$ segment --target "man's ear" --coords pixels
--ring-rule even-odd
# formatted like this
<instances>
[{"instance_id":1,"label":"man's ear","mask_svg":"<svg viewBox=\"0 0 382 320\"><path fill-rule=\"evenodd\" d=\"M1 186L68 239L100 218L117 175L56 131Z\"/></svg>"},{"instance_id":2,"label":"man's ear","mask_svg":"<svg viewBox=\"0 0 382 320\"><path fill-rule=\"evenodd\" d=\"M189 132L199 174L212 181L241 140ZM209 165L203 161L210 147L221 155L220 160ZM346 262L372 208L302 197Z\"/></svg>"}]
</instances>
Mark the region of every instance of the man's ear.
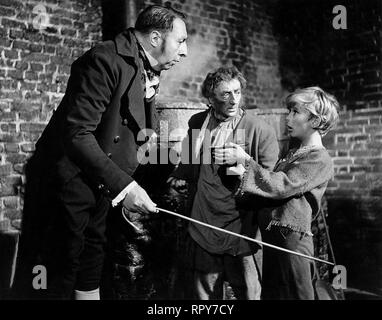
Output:
<instances>
[{"instance_id":1,"label":"man's ear","mask_svg":"<svg viewBox=\"0 0 382 320\"><path fill-rule=\"evenodd\" d=\"M159 47L162 43L163 42L162 33L156 30L154 30L150 32L149 39L151 45L155 48Z\"/></svg>"},{"instance_id":2,"label":"man's ear","mask_svg":"<svg viewBox=\"0 0 382 320\"><path fill-rule=\"evenodd\" d=\"M210 97L208 98L209 106L210 104L213 108L214 105L214 101L216 100L212 97Z\"/></svg>"}]
</instances>

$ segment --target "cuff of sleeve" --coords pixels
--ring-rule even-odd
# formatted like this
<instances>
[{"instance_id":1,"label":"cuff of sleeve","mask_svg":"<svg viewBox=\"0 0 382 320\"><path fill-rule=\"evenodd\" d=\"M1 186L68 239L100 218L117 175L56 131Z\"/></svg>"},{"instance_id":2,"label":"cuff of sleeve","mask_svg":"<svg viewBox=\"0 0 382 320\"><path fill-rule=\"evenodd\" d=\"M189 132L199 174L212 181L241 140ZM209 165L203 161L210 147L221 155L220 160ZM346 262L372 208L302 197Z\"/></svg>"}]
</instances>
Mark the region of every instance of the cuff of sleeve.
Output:
<instances>
[{"instance_id":1,"label":"cuff of sleeve","mask_svg":"<svg viewBox=\"0 0 382 320\"><path fill-rule=\"evenodd\" d=\"M136 181L133 181L125 187L117 196L117 197L112 200L112 207L113 207L117 206L120 202L124 200L125 196L129 193L132 188L138 185Z\"/></svg>"},{"instance_id":2,"label":"cuff of sleeve","mask_svg":"<svg viewBox=\"0 0 382 320\"><path fill-rule=\"evenodd\" d=\"M244 168L244 172L242 176L240 184L235 194L235 196L241 197L244 196L245 191L245 187L247 183L249 172L250 169L251 171L251 167L253 163L256 163L254 159L251 157L245 160Z\"/></svg>"}]
</instances>

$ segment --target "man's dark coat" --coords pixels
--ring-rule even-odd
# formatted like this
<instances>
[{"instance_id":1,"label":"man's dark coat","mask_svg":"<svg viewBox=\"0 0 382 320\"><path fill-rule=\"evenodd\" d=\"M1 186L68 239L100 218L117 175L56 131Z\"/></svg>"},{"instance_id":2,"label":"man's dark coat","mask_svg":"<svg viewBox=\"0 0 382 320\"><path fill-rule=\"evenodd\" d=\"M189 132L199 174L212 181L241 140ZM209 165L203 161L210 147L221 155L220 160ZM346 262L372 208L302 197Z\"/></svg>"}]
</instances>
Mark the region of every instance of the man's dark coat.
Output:
<instances>
[{"instance_id":1,"label":"man's dark coat","mask_svg":"<svg viewBox=\"0 0 382 320\"><path fill-rule=\"evenodd\" d=\"M25 194L22 231L15 280L16 295L25 289L30 290L33 277L32 267L39 263L39 259L53 235L59 243L62 242L56 232L49 231L61 219L57 205L59 203L74 212L89 211L107 212L111 201L133 180L133 176L138 166L137 151L140 142L136 140L138 132L146 127L147 119L155 102L145 100L145 79L143 63L139 51L137 41L131 29L119 34L114 40L106 41L89 50L72 64L71 73L64 97L37 143L35 152L26 167L26 177L27 181ZM105 229L104 221L100 231ZM75 183L69 184L73 181L80 181Z\"/></svg>"},{"instance_id":2,"label":"man's dark coat","mask_svg":"<svg viewBox=\"0 0 382 320\"><path fill-rule=\"evenodd\" d=\"M134 35L128 30L122 34L118 35L114 41L107 41L93 48L73 63L66 93L61 103L38 142L36 146L36 156L44 162L54 165L60 178L65 182L79 172L83 172L93 184L97 186L109 197L113 198L134 179L131 177L138 165L136 154L137 146L135 139L139 130L146 127L145 113L145 95L144 72L142 61L139 57L139 53ZM146 105L150 109L153 105Z\"/></svg>"}]
</instances>

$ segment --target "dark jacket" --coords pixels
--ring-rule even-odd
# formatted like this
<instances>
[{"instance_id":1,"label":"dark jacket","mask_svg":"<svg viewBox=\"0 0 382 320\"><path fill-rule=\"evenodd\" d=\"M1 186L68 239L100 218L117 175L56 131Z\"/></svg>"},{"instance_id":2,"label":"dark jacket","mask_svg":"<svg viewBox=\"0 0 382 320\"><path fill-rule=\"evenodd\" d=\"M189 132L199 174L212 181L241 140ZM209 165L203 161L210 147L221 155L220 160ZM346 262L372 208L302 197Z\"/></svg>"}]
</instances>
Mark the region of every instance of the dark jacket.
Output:
<instances>
[{"instance_id":1,"label":"dark jacket","mask_svg":"<svg viewBox=\"0 0 382 320\"><path fill-rule=\"evenodd\" d=\"M80 172L89 179L90 183L102 190L109 198L113 198L133 180L132 175L138 165L136 154L137 149L136 136L140 129L146 128L146 119L145 110L152 108L153 102L145 103L145 92L143 63L140 57L135 37L130 29L111 40L101 43L87 52L72 64L71 73L65 95L62 101L36 145L35 157L40 165L49 167L56 172L61 182L67 181Z\"/></svg>"},{"instance_id":2,"label":"dark jacket","mask_svg":"<svg viewBox=\"0 0 382 320\"><path fill-rule=\"evenodd\" d=\"M110 200L117 196L131 181L138 165L136 136L140 129L146 127L146 111L153 104L145 101L145 91L143 63L139 55L137 42L131 30L127 30L113 40L104 42L91 49L73 63L67 89L62 101L36 144L36 150L26 167L26 183L24 201L22 234L19 245L17 268L15 274L14 292L17 297L33 297L45 290L37 292L31 285L33 275L31 271L35 265L49 263L48 281L59 281L61 287L66 282L70 286L73 280L71 275L76 265L77 254L83 247L83 221L92 216L86 227L94 247L92 259L102 259L102 244L105 240L104 233L106 223L105 218L110 205ZM63 295L68 288L62 287ZM49 289L54 288L48 282Z\"/></svg>"}]
</instances>

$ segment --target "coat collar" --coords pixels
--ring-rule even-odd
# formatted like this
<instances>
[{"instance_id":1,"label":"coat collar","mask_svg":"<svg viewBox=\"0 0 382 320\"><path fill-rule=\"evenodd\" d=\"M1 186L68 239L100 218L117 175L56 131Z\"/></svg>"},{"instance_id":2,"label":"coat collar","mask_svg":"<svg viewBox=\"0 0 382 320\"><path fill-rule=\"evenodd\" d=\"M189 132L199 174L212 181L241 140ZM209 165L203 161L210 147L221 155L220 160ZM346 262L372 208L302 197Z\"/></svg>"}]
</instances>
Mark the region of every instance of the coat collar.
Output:
<instances>
[{"instance_id":1,"label":"coat collar","mask_svg":"<svg viewBox=\"0 0 382 320\"><path fill-rule=\"evenodd\" d=\"M135 28L129 28L124 31L116 36L115 41L117 53L126 57L139 58L139 53L138 49L137 40L133 32Z\"/></svg>"},{"instance_id":2,"label":"coat collar","mask_svg":"<svg viewBox=\"0 0 382 320\"><path fill-rule=\"evenodd\" d=\"M137 96L136 98L141 95L142 102L144 101L145 93L145 86L144 79L145 79L143 62L139 54L139 52L137 40L133 32L134 28L129 28L116 36L114 40L117 54L121 56L125 61L135 69L135 74L133 74L133 82L139 81L140 85L139 91L128 89L122 96L124 107L121 112L126 112L123 117L127 117L129 113L136 123L131 125L135 127L136 135L141 129L146 128L145 111L140 104L131 103L134 99L131 100L129 96L133 94Z\"/></svg>"}]
</instances>

